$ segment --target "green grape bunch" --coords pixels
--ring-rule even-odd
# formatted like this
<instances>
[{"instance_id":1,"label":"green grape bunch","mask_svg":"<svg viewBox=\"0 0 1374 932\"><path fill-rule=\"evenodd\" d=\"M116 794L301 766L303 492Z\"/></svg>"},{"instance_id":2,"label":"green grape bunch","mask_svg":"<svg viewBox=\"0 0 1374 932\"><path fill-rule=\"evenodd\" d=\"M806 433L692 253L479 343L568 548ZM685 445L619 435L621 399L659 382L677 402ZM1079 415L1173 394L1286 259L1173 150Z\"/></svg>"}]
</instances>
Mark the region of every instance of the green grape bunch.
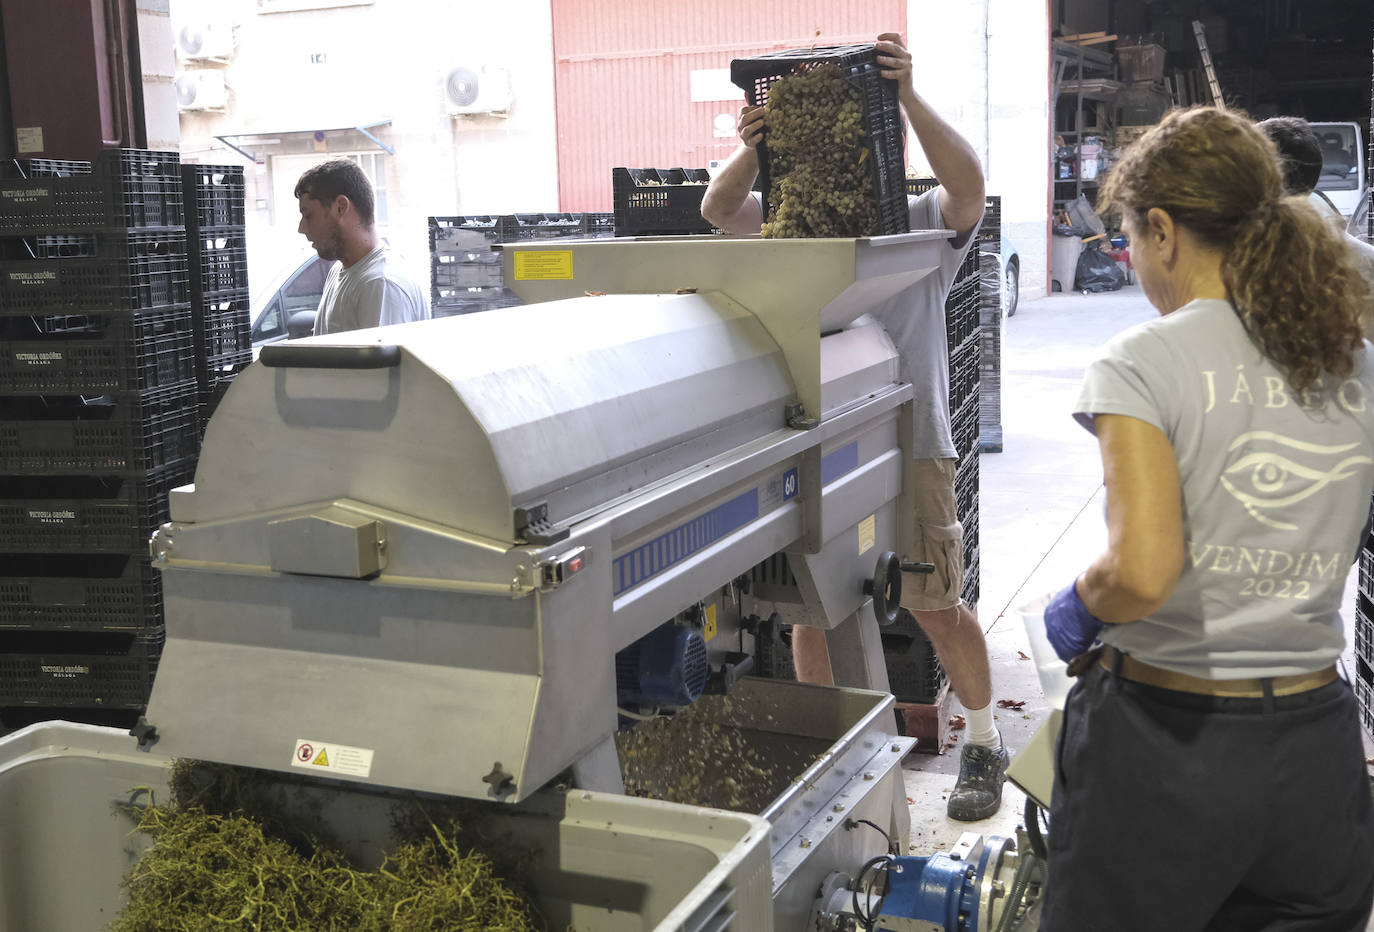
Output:
<instances>
[{"instance_id":1,"label":"green grape bunch","mask_svg":"<svg viewBox=\"0 0 1374 932\"><path fill-rule=\"evenodd\" d=\"M871 154L865 145L863 93L846 79L838 64L824 63L777 79L769 87L763 115L770 174L767 214L761 229L765 238L855 237L878 234L878 218L871 182Z\"/></svg>"}]
</instances>

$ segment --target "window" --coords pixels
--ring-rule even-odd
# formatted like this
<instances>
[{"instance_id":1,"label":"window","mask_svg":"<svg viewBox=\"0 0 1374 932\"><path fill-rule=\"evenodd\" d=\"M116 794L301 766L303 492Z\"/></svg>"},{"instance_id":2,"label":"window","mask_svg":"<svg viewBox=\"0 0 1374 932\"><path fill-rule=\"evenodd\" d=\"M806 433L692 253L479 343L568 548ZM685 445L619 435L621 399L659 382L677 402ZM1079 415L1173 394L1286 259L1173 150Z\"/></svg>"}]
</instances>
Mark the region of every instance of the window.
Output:
<instances>
[{"instance_id":1,"label":"window","mask_svg":"<svg viewBox=\"0 0 1374 932\"><path fill-rule=\"evenodd\" d=\"M282 302L279 296L271 301L265 311L254 325L251 335L251 340L254 344L285 334L285 320L282 310Z\"/></svg>"},{"instance_id":2,"label":"window","mask_svg":"<svg viewBox=\"0 0 1374 932\"><path fill-rule=\"evenodd\" d=\"M1361 185L1358 170L1359 161L1356 151L1356 134L1353 127L1346 126L1317 124L1312 127L1320 143L1323 162L1321 175L1317 186L1318 190L1356 190Z\"/></svg>"},{"instance_id":3,"label":"window","mask_svg":"<svg viewBox=\"0 0 1374 932\"><path fill-rule=\"evenodd\" d=\"M317 310L323 293L325 282L334 262L315 257L308 261L283 287L281 292L287 319L296 312L302 310Z\"/></svg>"}]
</instances>

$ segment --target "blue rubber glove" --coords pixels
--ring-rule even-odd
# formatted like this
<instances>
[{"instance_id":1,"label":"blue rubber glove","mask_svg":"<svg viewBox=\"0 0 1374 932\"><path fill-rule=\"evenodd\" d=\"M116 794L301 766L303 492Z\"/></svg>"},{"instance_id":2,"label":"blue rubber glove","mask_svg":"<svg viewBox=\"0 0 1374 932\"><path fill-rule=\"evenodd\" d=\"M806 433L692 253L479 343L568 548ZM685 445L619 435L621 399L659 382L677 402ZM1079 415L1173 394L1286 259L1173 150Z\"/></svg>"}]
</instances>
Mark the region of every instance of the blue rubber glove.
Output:
<instances>
[{"instance_id":1,"label":"blue rubber glove","mask_svg":"<svg viewBox=\"0 0 1374 932\"><path fill-rule=\"evenodd\" d=\"M1044 622L1047 637L1060 659L1067 663L1090 648L1105 624L1087 609L1077 592L1075 580L1053 597L1044 612Z\"/></svg>"}]
</instances>

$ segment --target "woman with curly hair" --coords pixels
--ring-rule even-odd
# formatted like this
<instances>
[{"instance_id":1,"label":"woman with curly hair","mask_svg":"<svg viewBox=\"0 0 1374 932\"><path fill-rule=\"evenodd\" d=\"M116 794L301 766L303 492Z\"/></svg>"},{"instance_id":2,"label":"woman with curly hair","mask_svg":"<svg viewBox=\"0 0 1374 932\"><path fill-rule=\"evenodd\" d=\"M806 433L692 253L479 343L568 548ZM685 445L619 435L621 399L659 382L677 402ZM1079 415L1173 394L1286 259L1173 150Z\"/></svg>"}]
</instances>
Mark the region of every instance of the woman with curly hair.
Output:
<instances>
[{"instance_id":1,"label":"woman with curly hair","mask_svg":"<svg viewBox=\"0 0 1374 932\"><path fill-rule=\"evenodd\" d=\"M1065 704L1051 811L1048 884L1041 928L1047 932L1237 930L1363 930L1374 898L1374 814L1352 687L1336 675L1345 637L1338 608L1374 490L1374 379L1359 321L1367 292L1343 242L1303 199L1284 196L1276 149L1264 134L1235 112L1203 108L1173 112L1128 150L1105 183L1101 205L1120 210L1143 291L1162 316L1117 336L1087 371L1074 416L1098 438L1105 469L1108 549L1052 601L1045 614L1046 633L1078 679Z\"/></svg>"}]
</instances>

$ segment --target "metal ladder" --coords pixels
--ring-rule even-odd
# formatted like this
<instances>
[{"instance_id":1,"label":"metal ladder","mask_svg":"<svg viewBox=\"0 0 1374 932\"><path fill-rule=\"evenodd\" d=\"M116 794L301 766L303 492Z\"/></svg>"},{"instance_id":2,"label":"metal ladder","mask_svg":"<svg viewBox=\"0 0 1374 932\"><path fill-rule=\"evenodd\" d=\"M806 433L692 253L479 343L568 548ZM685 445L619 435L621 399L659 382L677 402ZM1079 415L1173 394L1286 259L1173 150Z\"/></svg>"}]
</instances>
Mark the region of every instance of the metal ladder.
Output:
<instances>
[{"instance_id":1,"label":"metal ladder","mask_svg":"<svg viewBox=\"0 0 1374 932\"><path fill-rule=\"evenodd\" d=\"M1206 41L1204 24L1200 21L1195 19L1192 23L1203 67L1213 105L1220 109L1226 109L1220 86Z\"/></svg>"}]
</instances>

